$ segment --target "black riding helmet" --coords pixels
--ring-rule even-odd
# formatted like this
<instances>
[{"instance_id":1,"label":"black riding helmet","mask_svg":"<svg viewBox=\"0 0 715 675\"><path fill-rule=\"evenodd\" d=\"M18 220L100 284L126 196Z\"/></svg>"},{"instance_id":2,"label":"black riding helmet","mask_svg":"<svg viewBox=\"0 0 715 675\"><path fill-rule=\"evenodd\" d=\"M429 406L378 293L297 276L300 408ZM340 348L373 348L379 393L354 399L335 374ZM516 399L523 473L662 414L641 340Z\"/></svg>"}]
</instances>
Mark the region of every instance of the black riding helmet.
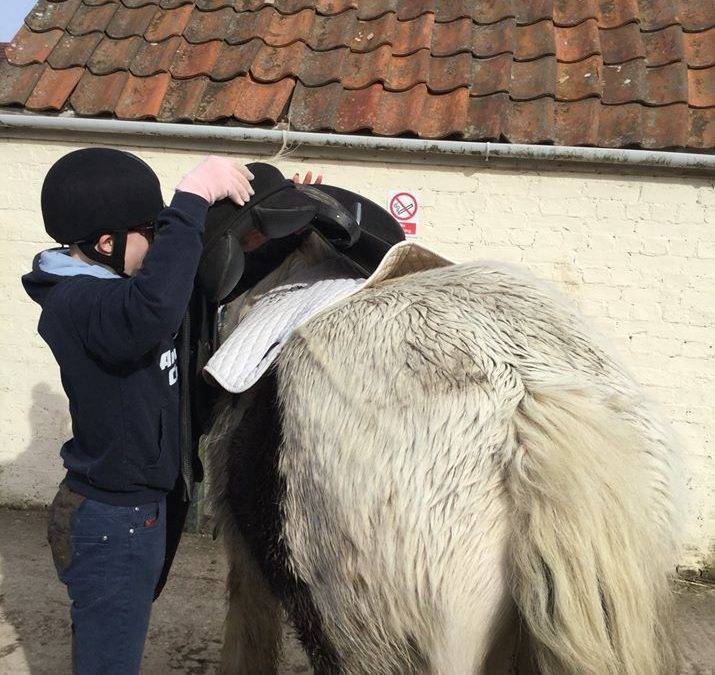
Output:
<instances>
[{"instance_id":1,"label":"black riding helmet","mask_svg":"<svg viewBox=\"0 0 715 675\"><path fill-rule=\"evenodd\" d=\"M63 245L75 243L86 257L110 267L123 277L127 231L154 224L156 216L165 207L158 178L149 165L132 153L109 148L93 147L70 152L53 164L44 179L41 194L41 208L46 231L54 240ZM93 248L101 234L112 234L114 243L111 255L104 254Z\"/></svg>"}]
</instances>

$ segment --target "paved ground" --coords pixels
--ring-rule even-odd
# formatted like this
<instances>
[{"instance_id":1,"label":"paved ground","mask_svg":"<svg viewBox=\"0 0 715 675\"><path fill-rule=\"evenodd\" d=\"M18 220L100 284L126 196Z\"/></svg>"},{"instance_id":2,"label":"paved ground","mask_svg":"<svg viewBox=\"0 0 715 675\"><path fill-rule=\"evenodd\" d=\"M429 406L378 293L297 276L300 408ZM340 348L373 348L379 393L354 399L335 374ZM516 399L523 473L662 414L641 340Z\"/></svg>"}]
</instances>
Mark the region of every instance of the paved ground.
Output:
<instances>
[{"instance_id":1,"label":"paved ground","mask_svg":"<svg viewBox=\"0 0 715 675\"><path fill-rule=\"evenodd\" d=\"M0 675L62 675L69 672L69 602L64 588L57 580L45 536L45 512L0 510ZM215 672L218 661L223 610L223 581L225 568L220 548L209 538L187 534L183 538L168 585L154 607L142 673L146 675L173 673L196 675ZM715 587L684 583L677 584L681 644L687 659L683 674L706 675L715 673ZM308 673L309 669L301 652L292 645L283 669L283 673Z\"/></svg>"}]
</instances>

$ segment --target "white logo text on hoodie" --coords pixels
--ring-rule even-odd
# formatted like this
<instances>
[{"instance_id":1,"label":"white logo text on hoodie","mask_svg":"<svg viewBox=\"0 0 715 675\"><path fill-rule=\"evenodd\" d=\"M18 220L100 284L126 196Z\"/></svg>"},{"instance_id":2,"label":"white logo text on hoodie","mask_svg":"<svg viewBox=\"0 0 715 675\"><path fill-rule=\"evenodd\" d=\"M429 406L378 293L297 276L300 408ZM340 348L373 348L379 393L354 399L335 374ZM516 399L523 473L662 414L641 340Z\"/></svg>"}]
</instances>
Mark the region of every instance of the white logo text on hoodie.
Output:
<instances>
[{"instance_id":1,"label":"white logo text on hoodie","mask_svg":"<svg viewBox=\"0 0 715 675\"><path fill-rule=\"evenodd\" d=\"M178 368L175 364L178 355L175 348L162 353L160 359L160 366L161 370L170 369L168 375L169 385L174 385L178 379Z\"/></svg>"}]
</instances>

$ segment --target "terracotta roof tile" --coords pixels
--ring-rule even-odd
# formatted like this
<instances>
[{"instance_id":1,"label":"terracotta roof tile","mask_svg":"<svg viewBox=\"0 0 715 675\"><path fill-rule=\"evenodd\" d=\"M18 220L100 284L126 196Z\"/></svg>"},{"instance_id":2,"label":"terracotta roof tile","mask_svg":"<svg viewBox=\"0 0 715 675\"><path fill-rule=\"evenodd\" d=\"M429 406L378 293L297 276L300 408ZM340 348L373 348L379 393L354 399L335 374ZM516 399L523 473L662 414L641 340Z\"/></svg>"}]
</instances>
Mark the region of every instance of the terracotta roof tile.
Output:
<instances>
[{"instance_id":1,"label":"terracotta roof tile","mask_svg":"<svg viewBox=\"0 0 715 675\"><path fill-rule=\"evenodd\" d=\"M0 62L0 105L24 105L38 81L43 71L47 66L43 64L32 64L28 66L15 66L6 61Z\"/></svg>"},{"instance_id":2,"label":"terracotta roof tile","mask_svg":"<svg viewBox=\"0 0 715 675\"><path fill-rule=\"evenodd\" d=\"M600 43L602 31L599 31L597 21L591 18L573 27L556 26L554 30L555 35L556 51L557 60L561 62L575 62L601 53L601 47Z\"/></svg>"},{"instance_id":3,"label":"terracotta roof tile","mask_svg":"<svg viewBox=\"0 0 715 675\"><path fill-rule=\"evenodd\" d=\"M211 75L215 63L224 43L218 40L195 45L179 38L173 38L169 42L176 40L179 44L174 46L173 62L170 63L172 76L176 78L190 78L200 75Z\"/></svg>"},{"instance_id":4,"label":"terracotta roof tile","mask_svg":"<svg viewBox=\"0 0 715 675\"><path fill-rule=\"evenodd\" d=\"M380 102L377 107L372 130L379 135L394 136L410 133L417 136L417 128L421 123L424 106L424 101L427 94L425 85L418 85L404 92L389 93L382 91L380 95Z\"/></svg>"},{"instance_id":5,"label":"terracotta roof tile","mask_svg":"<svg viewBox=\"0 0 715 675\"><path fill-rule=\"evenodd\" d=\"M196 119L207 122L234 116L241 120L256 123L268 120L277 121L290 97L294 82L289 79L267 85L254 82L247 76L242 76L230 81L221 83L207 82L202 98L197 109Z\"/></svg>"},{"instance_id":6,"label":"terracotta roof tile","mask_svg":"<svg viewBox=\"0 0 715 675\"><path fill-rule=\"evenodd\" d=\"M192 4L186 4L173 9L160 9L156 11L144 34L147 41L152 42L157 42L162 41L174 35L178 36L182 34L188 22L193 10Z\"/></svg>"},{"instance_id":7,"label":"terracotta roof tile","mask_svg":"<svg viewBox=\"0 0 715 675\"><path fill-rule=\"evenodd\" d=\"M271 13L271 19L267 29L263 36L267 44L274 46L281 46L288 45L292 43L301 36L306 36L310 35L314 22L320 20L316 15L314 11L310 9L305 9L286 16L276 11L266 10ZM330 26L334 26L334 22L330 20ZM323 30L318 35L324 35ZM317 43L314 47L318 48Z\"/></svg>"},{"instance_id":8,"label":"terracotta roof tile","mask_svg":"<svg viewBox=\"0 0 715 675\"><path fill-rule=\"evenodd\" d=\"M518 24L532 24L552 17L553 8L553 4L552 0L530 0L527 2L517 2L513 3L516 9L515 13Z\"/></svg>"},{"instance_id":9,"label":"terracotta roof tile","mask_svg":"<svg viewBox=\"0 0 715 675\"><path fill-rule=\"evenodd\" d=\"M515 58L519 60L530 60L539 58L548 55L556 55L555 32L553 22L549 20L543 20L536 23L518 27L515 32L516 40L514 51Z\"/></svg>"},{"instance_id":10,"label":"terracotta roof tile","mask_svg":"<svg viewBox=\"0 0 715 675\"><path fill-rule=\"evenodd\" d=\"M334 126L336 131L343 133L350 133L365 129L372 129L376 123L383 89L377 84L359 89L346 91L337 100L336 110L330 110L330 118L326 122L326 129Z\"/></svg>"},{"instance_id":11,"label":"terracotta roof tile","mask_svg":"<svg viewBox=\"0 0 715 675\"><path fill-rule=\"evenodd\" d=\"M239 44L258 37L265 42L267 33L273 18L274 11L269 8L258 12L251 12L232 14L230 10L213 13L223 17L224 27L223 33L218 28L217 37L222 34L224 39L230 44ZM214 22L213 17L207 18L193 14L192 21L196 17L197 24L202 27L205 20ZM186 31L185 36L191 41L199 41L190 36ZM300 39L301 35L295 38Z\"/></svg>"},{"instance_id":12,"label":"terracotta roof tile","mask_svg":"<svg viewBox=\"0 0 715 675\"><path fill-rule=\"evenodd\" d=\"M154 4L163 9L174 9L178 7L193 3L193 0L120 0L128 6L135 6L140 7L147 4Z\"/></svg>"},{"instance_id":13,"label":"terracotta roof tile","mask_svg":"<svg viewBox=\"0 0 715 675\"><path fill-rule=\"evenodd\" d=\"M434 25L430 42L423 48L429 48L434 56L448 56L453 54L458 50L474 50L475 34L484 32L487 27L475 26L470 19L461 19L448 23L438 23ZM489 39L489 35L481 35L482 40L481 49L477 47L477 55L485 57L491 56L494 52L489 48L493 45L499 45L504 49L504 42L503 33L512 26L507 27L505 22L500 22L495 25L503 30L498 36L493 37L491 42L483 42ZM509 44L513 41L510 35ZM490 34L494 31L488 30Z\"/></svg>"},{"instance_id":14,"label":"terracotta roof tile","mask_svg":"<svg viewBox=\"0 0 715 675\"><path fill-rule=\"evenodd\" d=\"M508 0L492 0L488 2L476 3L471 4L471 17L475 23L482 24L489 24L494 23L508 17L516 17L512 7L513 3Z\"/></svg>"},{"instance_id":15,"label":"terracotta roof tile","mask_svg":"<svg viewBox=\"0 0 715 675\"><path fill-rule=\"evenodd\" d=\"M465 140L483 140L496 141L500 139L504 123L504 119L511 104L506 93L499 93L494 95L481 97L470 97L468 104L467 117L464 132Z\"/></svg>"},{"instance_id":16,"label":"terracotta roof tile","mask_svg":"<svg viewBox=\"0 0 715 675\"><path fill-rule=\"evenodd\" d=\"M639 143L646 148L653 148L674 147L687 145L688 127L688 106L684 103L676 103L656 108L641 106L643 126L643 140Z\"/></svg>"},{"instance_id":17,"label":"terracotta roof tile","mask_svg":"<svg viewBox=\"0 0 715 675\"><path fill-rule=\"evenodd\" d=\"M237 12L256 11L267 5L273 6L283 14L292 14L306 8L314 8L317 13L324 15L332 15L341 13L348 9L358 9L358 0L229 0L196 0L196 6L203 11L211 11L221 9L225 7L233 7Z\"/></svg>"},{"instance_id":18,"label":"terracotta roof tile","mask_svg":"<svg viewBox=\"0 0 715 675\"><path fill-rule=\"evenodd\" d=\"M644 60L639 59L616 65L604 65L602 70L603 80L603 91L602 98L603 102L609 105L621 104L635 101L640 102L647 102L647 97L646 69Z\"/></svg>"},{"instance_id":19,"label":"terracotta roof tile","mask_svg":"<svg viewBox=\"0 0 715 675\"><path fill-rule=\"evenodd\" d=\"M424 14L419 17L409 21L399 21L394 24L394 31L392 35L392 41L393 53L397 55L406 55L421 49L429 48L431 44L431 36L434 23L434 14Z\"/></svg>"},{"instance_id":20,"label":"terracotta roof tile","mask_svg":"<svg viewBox=\"0 0 715 675\"><path fill-rule=\"evenodd\" d=\"M111 74L98 76L87 70L82 77L72 95L70 101L73 108L79 115L88 116L114 113L129 75L126 71L117 71Z\"/></svg>"},{"instance_id":21,"label":"terracotta roof tile","mask_svg":"<svg viewBox=\"0 0 715 675\"><path fill-rule=\"evenodd\" d=\"M303 61L309 54L313 54L325 64L329 59L334 60L333 51L327 52L313 52L303 42L297 41L288 46L280 48L264 45L260 49L255 56L250 67L251 74L256 80L264 82L272 82L280 80L302 70ZM321 69L326 80L330 80L330 74Z\"/></svg>"},{"instance_id":22,"label":"terracotta roof tile","mask_svg":"<svg viewBox=\"0 0 715 675\"><path fill-rule=\"evenodd\" d=\"M695 107L711 107L715 106L715 67L711 67L704 69L692 69L687 71L688 77L688 88L690 95L689 104Z\"/></svg>"},{"instance_id":23,"label":"terracotta roof tile","mask_svg":"<svg viewBox=\"0 0 715 675\"><path fill-rule=\"evenodd\" d=\"M180 44L183 42L180 37L176 36L162 42L142 42L141 46L132 60L129 69L132 74L137 76L144 77L150 76L162 72L169 72L171 68Z\"/></svg>"},{"instance_id":24,"label":"terracotta roof tile","mask_svg":"<svg viewBox=\"0 0 715 675\"><path fill-rule=\"evenodd\" d=\"M120 0L127 8L140 8L149 5L153 5L165 9L172 9L176 7L188 4L192 4L193 0ZM103 4L109 1L115 1L113 0L84 0L85 3L90 4Z\"/></svg>"},{"instance_id":25,"label":"terracotta roof tile","mask_svg":"<svg viewBox=\"0 0 715 675\"><path fill-rule=\"evenodd\" d=\"M79 37L75 37L65 33L48 57L47 62L53 69L63 69L78 66L86 66L92 54L103 37L101 33L92 33Z\"/></svg>"},{"instance_id":26,"label":"terracotta roof tile","mask_svg":"<svg viewBox=\"0 0 715 675\"><path fill-rule=\"evenodd\" d=\"M71 34L77 36L82 35L96 31L100 32L104 32L120 5L112 3L98 6L92 6L80 4L67 26L67 31Z\"/></svg>"},{"instance_id":27,"label":"terracotta roof tile","mask_svg":"<svg viewBox=\"0 0 715 675\"><path fill-rule=\"evenodd\" d=\"M556 97L556 79L557 63L555 57L546 57L532 61L522 62L514 61L511 70L511 78L509 90L511 98L515 100L529 100L544 96Z\"/></svg>"},{"instance_id":28,"label":"terracotta roof tile","mask_svg":"<svg viewBox=\"0 0 715 675\"><path fill-rule=\"evenodd\" d=\"M674 25L652 32L641 33L643 46L645 50L646 65L650 66L659 66L683 60L684 56L685 37L680 26Z\"/></svg>"},{"instance_id":29,"label":"terracotta roof tile","mask_svg":"<svg viewBox=\"0 0 715 675\"><path fill-rule=\"evenodd\" d=\"M680 23L685 31L690 32L702 31L711 28L715 23L713 3L706 0L701 1L683 0L677 0L677 22ZM668 0L660 0L660 2L665 2Z\"/></svg>"},{"instance_id":30,"label":"terracotta roof tile","mask_svg":"<svg viewBox=\"0 0 715 675\"><path fill-rule=\"evenodd\" d=\"M516 24L514 18L507 18L492 24L486 25L464 24L462 29L466 34L464 38L466 42L456 42L452 39L460 39L460 36L449 36L448 24L440 24L435 27L435 41L439 35L444 43L440 45L439 54L453 53L455 48L463 44L470 48L475 57L485 58L512 51Z\"/></svg>"},{"instance_id":31,"label":"terracotta roof tile","mask_svg":"<svg viewBox=\"0 0 715 675\"><path fill-rule=\"evenodd\" d=\"M553 19L555 24L560 27L575 27L584 22L590 19L596 20L599 16L598 6L596 0L581 0L577 3L572 0L554 0L553 7Z\"/></svg>"},{"instance_id":32,"label":"terracotta roof tile","mask_svg":"<svg viewBox=\"0 0 715 675\"><path fill-rule=\"evenodd\" d=\"M187 40L194 43L204 42L216 39L222 40L226 39L227 34L229 27L235 16L234 12L230 7L216 11L204 12L194 9L189 16L184 31L184 35ZM250 13L247 17L248 21L253 22L257 14ZM253 32L253 26L246 26L246 34Z\"/></svg>"},{"instance_id":33,"label":"terracotta roof tile","mask_svg":"<svg viewBox=\"0 0 715 675\"><path fill-rule=\"evenodd\" d=\"M652 1L639 3L640 11L639 22L643 31L651 31L660 30L664 28L678 23L677 16L677 7L679 0L650 0Z\"/></svg>"},{"instance_id":34,"label":"terracotta roof tile","mask_svg":"<svg viewBox=\"0 0 715 675\"><path fill-rule=\"evenodd\" d=\"M510 54L503 54L498 56L487 59L479 59L474 61L471 82L471 94L474 96L482 96L496 93L497 92L509 92L511 77L512 59Z\"/></svg>"},{"instance_id":35,"label":"terracotta roof tile","mask_svg":"<svg viewBox=\"0 0 715 675\"><path fill-rule=\"evenodd\" d=\"M55 70L50 67L46 66L39 80L25 103L25 107L31 110L60 110L76 86L85 71L80 67L61 70Z\"/></svg>"},{"instance_id":36,"label":"terracotta roof tile","mask_svg":"<svg viewBox=\"0 0 715 675\"><path fill-rule=\"evenodd\" d=\"M430 91L436 93L446 93L462 87L467 88L470 84L473 64L478 61L468 53L463 53L441 58L425 58L427 54L426 50L421 50L422 58L427 68L427 77L425 83ZM404 87L393 87L390 81L390 88L399 89Z\"/></svg>"},{"instance_id":37,"label":"terracotta roof tile","mask_svg":"<svg viewBox=\"0 0 715 675\"><path fill-rule=\"evenodd\" d=\"M196 118L196 111L203 95L208 78L202 77L198 77L186 80L172 80L168 88L157 116L157 120L169 122L192 121Z\"/></svg>"},{"instance_id":38,"label":"terracotta roof tile","mask_svg":"<svg viewBox=\"0 0 715 675\"><path fill-rule=\"evenodd\" d=\"M642 106L635 103L620 105L605 105L601 107L599 115L599 144L603 143L608 147L631 147L640 145L643 139L641 119Z\"/></svg>"},{"instance_id":39,"label":"terracotta roof tile","mask_svg":"<svg viewBox=\"0 0 715 675\"><path fill-rule=\"evenodd\" d=\"M638 3L637 0L622 0L618 3L611 0L599 1L599 26L602 28L616 28L632 22L636 22L639 15Z\"/></svg>"},{"instance_id":40,"label":"terracotta roof tile","mask_svg":"<svg viewBox=\"0 0 715 675\"><path fill-rule=\"evenodd\" d=\"M39 32L46 31L55 28L62 29L66 29L75 12L83 0L66 0L63 2L51 2L47 0L40 0L25 18L25 23L32 31Z\"/></svg>"},{"instance_id":41,"label":"terracotta roof tile","mask_svg":"<svg viewBox=\"0 0 715 675\"><path fill-rule=\"evenodd\" d=\"M556 90L556 98L561 102L576 101L589 97L597 97L601 91L600 87L602 62L596 55L584 60L571 63L557 63Z\"/></svg>"},{"instance_id":42,"label":"terracotta roof tile","mask_svg":"<svg viewBox=\"0 0 715 675\"><path fill-rule=\"evenodd\" d=\"M599 112L600 102L595 98L587 98L582 100L566 102L558 101L555 108L555 130L553 136L554 142L559 145L577 146L581 145L590 146L598 145L599 139Z\"/></svg>"},{"instance_id":43,"label":"terracotta roof tile","mask_svg":"<svg viewBox=\"0 0 715 675\"><path fill-rule=\"evenodd\" d=\"M651 105L664 106L677 102L688 103L688 82L686 72L677 62L667 65L645 69L648 88L648 98L646 102Z\"/></svg>"},{"instance_id":44,"label":"terracotta roof tile","mask_svg":"<svg viewBox=\"0 0 715 675\"><path fill-rule=\"evenodd\" d=\"M711 110L701 109L688 107L690 122L688 130L688 146L695 148L715 148L715 116L713 116Z\"/></svg>"},{"instance_id":45,"label":"terracotta roof tile","mask_svg":"<svg viewBox=\"0 0 715 675\"><path fill-rule=\"evenodd\" d=\"M304 130L328 129L341 133L405 134L436 138L459 138L589 145L712 148L715 110L715 5L691 0L521 0L226 0L41 0L27 17L0 71L0 103L54 110L69 108L82 115L109 114L124 118L206 122L226 119L251 124L283 121L289 109L292 124Z\"/></svg>"},{"instance_id":46,"label":"terracotta roof tile","mask_svg":"<svg viewBox=\"0 0 715 675\"><path fill-rule=\"evenodd\" d=\"M6 57L9 62L15 65L25 65L33 63L41 63L45 61L63 35L63 31L58 29L40 33L33 32L23 25L6 48Z\"/></svg>"},{"instance_id":47,"label":"terracotta roof tile","mask_svg":"<svg viewBox=\"0 0 715 675\"><path fill-rule=\"evenodd\" d=\"M229 7L235 7L237 11L256 10L262 3L260 2L253 2L250 7L240 6L247 4L238 0L234 1L232 0L196 0L195 4L198 9L208 12Z\"/></svg>"},{"instance_id":48,"label":"terracotta roof tile","mask_svg":"<svg viewBox=\"0 0 715 675\"><path fill-rule=\"evenodd\" d=\"M195 118L200 121L207 122L214 122L219 119L224 119L232 117L240 93L241 85L240 78L236 78L230 81L217 83L210 81L207 82L200 102L196 111Z\"/></svg>"},{"instance_id":49,"label":"terracotta roof tile","mask_svg":"<svg viewBox=\"0 0 715 675\"><path fill-rule=\"evenodd\" d=\"M115 110L117 117L121 119L142 119L156 117L171 79L169 73L163 73L148 77L135 77L129 73L124 87L117 102Z\"/></svg>"},{"instance_id":50,"label":"terracotta roof tile","mask_svg":"<svg viewBox=\"0 0 715 675\"><path fill-rule=\"evenodd\" d=\"M690 67L695 68L700 68L709 67L715 65L715 27L706 31L699 33L686 33L683 35L684 39L684 46L685 58Z\"/></svg>"},{"instance_id":51,"label":"terracotta roof tile","mask_svg":"<svg viewBox=\"0 0 715 675\"><path fill-rule=\"evenodd\" d=\"M293 93L289 112L292 126L299 130L319 130L331 128L334 111L344 91L340 83L332 83L324 86L314 87L305 87L302 83L297 82ZM363 116L374 116L375 108L362 108L353 112ZM382 89L378 84L363 89L363 95L370 94L367 90L375 87Z\"/></svg>"},{"instance_id":52,"label":"terracotta roof tile","mask_svg":"<svg viewBox=\"0 0 715 675\"><path fill-rule=\"evenodd\" d=\"M144 43L139 37L132 37L120 40L116 40L106 37L96 47L89 60L87 66L92 73L96 75L104 75L114 72L118 70L127 71L131 62Z\"/></svg>"},{"instance_id":53,"label":"terracotta roof tile","mask_svg":"<svg viewBox=\"0 0 715 675\"><path fill-rule=\"evenodd\" d=\"M155 5L151 4L135 9L128 8L123 5L119 5L111 20L107 26L105 32L110 38L120 39L132 36L142 36L149 26L155 13L158 11Z\"/></svg>"},{"instance_id":54,"label":"terracotta roof tile","mask_svg":"<svg viewBox=\"0 0 715 675\"><path fill-rule=\"evenodd\" d=\"M313 52L314 58L304 62L299 75L300 82L308 86L314 86L332 81L341 81L343 87L347 89L362 89L382 79L392 78L396 82L400 82L404 76L403 68L408 68L413 64L404 62L411 57L392 57L390 45L384 45L366 54L352 52L348 49L332 50L328 52ZM427 52L421 51L412 56L419 59L421 55ZM319 54L324 56L320 61L316 58ZM324 79L324 74L328 74L328 80Z\"/></svg>"},{"instance_id":55,"label":"terracotta roof tile","mask_svg":"<svg viewBox=\"0 0 715 675\"><path fill-rule=\"evenodd\" d=\"M616 28L599 30L602 59L604 64L620 64L638 58L645 58L645 50L638 24L634 23L629 23Z\"/></svg>"},{"instance_id":56,"label":"terracotta roof tile","mask_svg":"<svg viewBox=\"0 0 715 675\"><path fill-rule=\"evenodd\" d=\"M418 136L426 138L441 138L448 136L460 135L466 124L466 119L469 97L468 91L464 87L442 95L427 95L425 86L424 102L419 118L419 127L415 130Z\"/></svg>"},{"instance_id":57,"label":"terracotta roof tile","mask_svg":"<svg viewBox=\"0 0 715 675\"><path fill-rule=\"evenodd\" d=\"M553 134L555 110L555 100L546 97L528 101L513 102L504 122L503 133L511 143L548 143L553 141Z\"/></svg>"},{"instance_id":58,"label":"terracotta roof tile","mask_svg":"<svg viewBox=\"0 0 715 675\"><path fill-rule=\"evenodd\" d=\"M235 45L223 44L221 48L212 72L212 79L222 81L230 79L238 75L247 73L251 64L264 44L260 39L256 38L243 44Z\"/></svg>"}]
</instances>

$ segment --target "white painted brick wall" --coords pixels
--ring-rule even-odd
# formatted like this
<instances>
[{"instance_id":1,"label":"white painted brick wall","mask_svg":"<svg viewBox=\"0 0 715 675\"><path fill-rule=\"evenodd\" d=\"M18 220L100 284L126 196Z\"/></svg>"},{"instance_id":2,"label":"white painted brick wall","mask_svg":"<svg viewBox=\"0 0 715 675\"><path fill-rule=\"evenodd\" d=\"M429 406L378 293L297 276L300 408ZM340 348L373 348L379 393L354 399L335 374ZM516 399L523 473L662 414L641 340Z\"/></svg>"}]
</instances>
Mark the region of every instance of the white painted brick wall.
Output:
<instances>
[{"instance_id":1,"label":"white painted brick wall","mask_svg":"<svg viewBox=\"0 0 715 675\"><path fill-rule=\"evenodd\" d=\"M696 177L619 176L617 171L581 173L488 168L362 163L292 159L278 163L285 175L309 169L325 172L326 181L359 191L383 205L389 188L411 188L423 194L419 239L454 260L498 259L519 263L559 286L613 343L640 381L660 403L686 444L690 513L685 525L687 546L681 561L685 567L703 568L713 536L713 489L712 436L715 428L713 334L715 302L715 253L713 180ZM39 202L41 184L47 168L75 145L0 139L2 170L0 178L0 294L2 301L0 344L0 423L5 435L0 450L0 504L47 504L63 472L57 449L71 435L66 402L51 353L35 332L39 310L25 295L18 278L29 269L33 254L50 244L43 230ZM172 150L130 148L155 167L169 200L177 181L203 155ZM245 162L260 160L258 156L240 155Z\"/></svg>"}]
</instances>

